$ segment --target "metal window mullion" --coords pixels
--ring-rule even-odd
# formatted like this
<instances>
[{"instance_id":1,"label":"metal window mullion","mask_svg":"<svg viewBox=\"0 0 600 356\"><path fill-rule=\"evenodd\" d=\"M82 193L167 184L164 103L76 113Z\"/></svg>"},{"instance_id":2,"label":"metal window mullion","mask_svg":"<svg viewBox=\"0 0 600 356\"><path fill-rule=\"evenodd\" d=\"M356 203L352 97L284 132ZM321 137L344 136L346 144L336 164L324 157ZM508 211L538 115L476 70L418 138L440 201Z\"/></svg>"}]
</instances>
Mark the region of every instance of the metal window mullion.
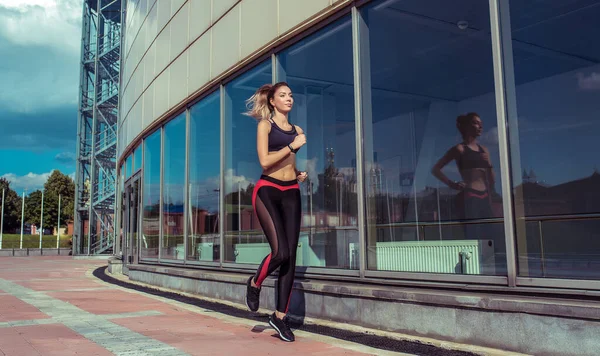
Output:
<instances>
[{"instance_id":1,"label":"metal window mullion","mask_svg":"<svg viewBox=\"0 0 600 356\"><path fill-rule=\"evenodd\" d=\"M186 107L186 132L185 155L184 192L184 210L183 208L184 216L183 220L184 224L184 259L183 257L184 263L187 261L188 253L188 214L190 213L189 208L189 196L190 192L189 185L189 169L190 147L190 130L191 124L190 122L191 118L190 109Z\"/></svg>"},{"instance_id":2,"label":"metal window mullion","mask_svg":"<svg viewBox=\"0 0 600 356\"><path fill-rule=\"evenodd\" d=\"M100 40L99 42L100 32L101 14L99 10L101 6L101 0L97 0L97 15L98 17L96 27L96 51L94 61L94 92L92 122L92 131L91 133L92 137L90 159L90 188L89 192L90 196L89 200L88 223L88 232L87 255L90 255L91 251L91 236L94 217L94 194L96 179L96 160L95 158L96 152L95 148L96 140L97 114L98 110L97 101L98 93L97 89L100 84L98 71L99 51Z\"/></svg>"},{"instance_id":3,"label":"metal window mullion","mask_svg":"<svg viewBox=\"0 0 600 356\"><path fill-rule=\"evenodd\" d=\"M367 97L370 102L370 78L363 78L363 76L370 77L369 65L368 61L364 61L363 55L363 51L369 49L361 47L361 36L369 33L365 30L366 24L358 9L355 5L351 10L352 20L353 65L354 84L355 118L356 173L357 185L358 216L359 256L359 274L360 278L365 278L365 272L367 264L367 228L366 207L365 202L366 194L364 174L363 119L364 102L363 98Z\"/></svg>"},{"instance_id":4,"label":"metal window mullion","mask_svg":"<svg viewBox=\"0 0 600 356\"><path fill-rule=\"evenodd\" d=\"M278 80L279 76L278 69L278 59L276 54L274 52L271 56L272 76L272 84L275 84Z\"/></svg>"},{"instance_id":5,"label":"metal window mullion","mask_svg":"<svg viewBox=\"0 0 600 356\"><path fill-rule=\"evenodd\" d=\"M115 204L113 212L114 219L115 225L113 226L114 236L114 244L113 255L117 256L121 251L120 234L117 233L120 228L121 219L120 215L121 207L121 198L122 190L120 186L121 180L120 171L117 166L115 169L116 174L115 187Z\"/></svg>"},{"instance_id":6,"label":"metal window mullion","mask_svg":"<svg viewBox=\"0 0 600 356\"><path fill-rule=\"evenodd\" d=\"M145 149L144 145L145 143L145 139L142 139L140 143L141 151L141 164L140 181L138 189L138 231L136 244L136 248L137 260L134 256L134 260L138 263L141 258L142 241L141 239L143 232L144 205L143 197L144 191L145 159Z\"/></svg>"},{"instance_id":7,"label":"metal window mullion","mask_svg":"<svg viewBox=\"0 0 600 356\"><path fill-rule=\"evenodd\" d=\"M122 191L120 183L122 182L118 165L119 160L117 158L115 161L116 182L115 193L115 203L113 215L116 217L116 223L113 227L114 244L115 248L112 255L117 255L122 252L120 228L122 217L120 213L122 208ZM119 125L121 117L121 101L123 89L120 83L122 83L123 71L120 69L125 67L124 66L123 56L119 55L119 71L118 75L119 79L119 86L117 100L117 122L115 126L116 144L115 152L117 157L119 156L119 148L121 143L119 137L120 125ZM124 6L126 0L120 2L120 8L119 17L121 25L119 43L119 48L123 49L123 42L125 31Z\"/></svg>"},{"instance_id":8,"label":"metal window mullion","mask_svg":"<svg viewBox=\"0 0 600 356\"><path fill-rule=\"evenodd\" d=\"M160 131L161 142L159 155L160 159L159 190L159 195L160 193L159 202L159 235L158 254L159 262L162 257L163 229L163 207L164 201L163 197L164 187L164 157L165 135L165 127L161 126Z\"/></svg>"},{"instance_id":9,"label":"metal window mullion","mask_svg":"<svg viewBox=\"0 0 600 356\"><path fill-rule=\"evenodd\" d=\"M82 34L80 46L81 50L80 71L80 90L78 107L77 134L76 159L76 173L75 177L76 189L74 200L75 211L74 218L74 229L73 233L75 236L72 246L72 254L76 255L82 252L79 248L81 241L81 233L83 230L82 225L83 227L79 205L81 202L81 198L83 182L82 175L83 175L81 154L82 136L82 129L85 130L85 125L82 121L86 119L82 112L83 92L84 84L87 89L87 78L85 66L85 43L89 41L89 26L86 26L87 12L87 3L84 2L82 12Z\"/></svg>"},{"instance_id":10,"label":"metal window mullion","mask_svg":"<svg viewBox=\"0 0 600 356\"><path fill-rule=\"evenodd\" d=\"M225 97L226 93L224 85L221 83L220 88L220 160L219 198L219 238L220 242L219 255L219 267L223 268L224 257L225 241L224 235L225 231L225 206L224 202L225 172L225 156L226 152L225 139Z\"/></svg>"},{"instance_id":11,"label":"metal window mullion","mask_svg":"<svg viewBox=\"0 0 600 356\"><path fill-rule=\"evenodd\" d=\"M506 252L508 285L512 287L516 286L515 230L515 218L512 191L512 173L508 136L508 124L506 94L505 60L507 55L512 56L512 51L507 51L511 45L509 22L501 21L500 15L505 18L508 8L500 4L501 0L489 0L491 27L491 35L494 75L496 107L500 162L500 173L502 188Z\"/></svg>"}]
</instances>

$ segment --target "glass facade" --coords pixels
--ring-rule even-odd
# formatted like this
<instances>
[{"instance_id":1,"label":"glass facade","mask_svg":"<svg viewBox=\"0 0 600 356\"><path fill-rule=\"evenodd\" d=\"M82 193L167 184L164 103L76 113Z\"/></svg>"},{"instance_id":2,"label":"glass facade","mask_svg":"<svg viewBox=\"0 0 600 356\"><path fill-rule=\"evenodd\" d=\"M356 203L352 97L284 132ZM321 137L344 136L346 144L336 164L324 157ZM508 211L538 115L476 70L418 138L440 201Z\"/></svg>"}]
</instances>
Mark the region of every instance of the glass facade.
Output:
<instances>
[{"instance_id":1,"label":"glass facade","mask_svg":"<svg viewBox=\"0 0 600 356\"><path fill-rule=\"evenodd\" d=\"M220 152L220 92L214 92L190 108L189 141L189 164L188 215L188 246L187 259L193 261L218 261L220 253L219 215L220 157L215 152Z\"/></svg>"},{"instance_id":2,"label":"glass facade","mask_svg":"<svg viewBox=\"0 0 600 356\"><path fill-rule=\"evenodd\" d=\"M309 179L301 185L303 210L297 264L299 266L343 268L358 268L358 232L356 178L356 142L352 48L352 22L348 15L281 52L278 57L278 81L287 81L294 95L294 107L289 120L303 129L307 136L307 143L296 155L298 169L307 171Z\"/></svg>"},{"instance_id":3,"label":"glass facade","mask_svg":"<svg viewBox=\"0 0 600 356\"><path fill-rule=\"evenodd\" d=\"M136 173L137 171L141 169L142 165L142 150L141 146L138 146L134 151L133 158L133 162L132 175Z\"/></svg>"},{"instance_id":4,"label":"glass facade","mask_svg":"<svg viewBox=\"0 0 600 356\"><path fill-rule=\"evenodd\" d=\"M398 271L506 275L505 240L503 231L501 185L494 173L499 164L492 50L488 2L478 0L467 0L448 6L427 6L421 1L376 2L361 10L368 34L363 43L369 48L365 60L370 67L370 85L364 94L369 96L363 120L365 129L364 144L368 255L368 269ZM464 129L458 123L463 116L468 120L476 115L484 125L479 132L469 133L468 121ZM461 28L455 25L460 21L466 24ZM463 251L470 254L461 259ZM452 182L463 182L460 186Z\"/></svg>"},{"instance_id":5,"label":"glass facade","mask_svg":"<svg viewBox=\"0 0 600 356\"><path fill-rule=\"evenodd\" d=\"M139 257L216 265L223 262L252 270L270 250L251 205L253 187L262 173L256 153L256 121L244 115L247 100L263 83L288 81L296 100L289 120L305 130L308 144L297 154L297 169L308 171L309 179L301 184L302 220L297 265L309 272L383 277L512 285L544 285L545 277L560 285L566 279L592 280L600 278L600 172L594 157L600 146L594 135L599 134L600 48L596 42L600 1L556 2L546 7L513 0L505 2L470 0L455 2L403 0L377 0L346 10L328 23L226 81L143 140L144 157L142 166L140 146L124 160L122 180L142 168L143 217ZM600 289L593 283L581 288Z\"/></svg>"},{"instance_id":6,"label":"glass facade","mask_svg":"<svg viewBox=\"0 0 600 356\"><path fill-rule=\"evenodd\" d=\"M596 154L600 149L600 143L597 138L600 133L600 103L597 98L600 93L600 47L597 40L600 33L597 20L600 15L600 1L560 2L549 8L540 8L525 2L510 0L510 24L514 85L507 88L511 106L511 122L515 128L511 141L513 160L512 168L517 228L518 274L522 276L533 277L599 279L600 272L600 176Z\"/></svg>"},{"instance_id":7,"label":"glass facade","mask_svg":"<svg viewBox=\"0 0 600 356\"><path fill-rule=\"evenodd\" d=\"M261 171L256 152L256 133L257 121L243 114L246 110L245 100L251 96L261 85L272 82L272 67L270 62L265 62L225 85L224 107L225 121L225 157L224 178L225 182L224 191L225 234L224 239L224 260L228 262L247 263L260 263L269 251L268 244L263 234L252 207L252 194L254 185L261 175Z\"/></svg>"},{"instance_id":8,"label":"glass facade","mask_svg":"<svg viewBox=\"0 0 600 356\"><path fill-rule=\"evenodd\" d=\"M163 166L163 180L162 221L161 225L162 231L162 248L160 258L184 260L184 210L185 192L184 194L185 180L186 140L186 118L184 113L167 123L164 127L163 140L164 147Z\"/></svg>"},{"instance_id":9,"label":"glass facade","mask_svg":"<svg viewBox=\"0 0 600 356\"><path fill-rule=\"evenodd\" d=\"M160 222L160 207L161 199L160 195L161 157L161 132L157 131L148 137L144 139L143 189L142 192L143 199L142 204L143 211L141 240L140 245L140 258L158 258L159 250Z\"/></svg>"}]
</instances>

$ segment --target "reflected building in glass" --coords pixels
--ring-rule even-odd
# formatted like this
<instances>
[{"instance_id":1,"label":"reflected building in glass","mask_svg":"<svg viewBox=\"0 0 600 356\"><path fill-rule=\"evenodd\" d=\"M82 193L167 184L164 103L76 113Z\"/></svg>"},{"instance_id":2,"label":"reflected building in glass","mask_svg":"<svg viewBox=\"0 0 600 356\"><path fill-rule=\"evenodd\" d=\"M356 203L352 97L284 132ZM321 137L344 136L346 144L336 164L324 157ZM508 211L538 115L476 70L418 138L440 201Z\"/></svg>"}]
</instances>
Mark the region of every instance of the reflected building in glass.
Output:
<instances>
[{"instance_id":1,"label":"reflected building in glass","mask_svg":"<svg viewBox=\"0 0 600 356\"><path fill-rule=\"evenodd\" d=\"M262 172L256 153L256 121L244 115L247 100L262 84L287 81L296 100L289 119L304 129L309 143L297 154L298 169L307 171L309 178L301 185L302 219L297 261L297 278L334 288L327 298L353 298L356 287L383 288L396 306L403 304L406 288L424 288L414 295L436 294L425 303L431 308L473 308L456 301L445 305L438 293L455 293L477 298L509 295L516 298L512 307L475 307L480 311L539 313L553 320L577 316L560 308L538 309L517 304L519 298L567 298L574 303L600 292L600 139L600 48L598 44L600 0L530 2L513 0L376 0L370 1L294 0L128 0L126 8L118 146L120 243L115 252L122 257L124 270L132 278L159 266L174 268L171 279L184 267L191 273L225 272L233 282L237 276L252 273L270 249L252 206L252 191ZM506 349L542 353L556 344L526 350L507 334L487 335L475 329L469 342L499 346L494 337L504 337ZM364 314L343 317L314 310L305 303L305 314L374 326ZM399 327L382 324L383 328L453 339L434 327L427 332L408 322ZM299 284L302 295L313 293ZM441 322L461 325L451 318ZM539 334L555 332L541 327Z\"/></svg>"}]
</instances>

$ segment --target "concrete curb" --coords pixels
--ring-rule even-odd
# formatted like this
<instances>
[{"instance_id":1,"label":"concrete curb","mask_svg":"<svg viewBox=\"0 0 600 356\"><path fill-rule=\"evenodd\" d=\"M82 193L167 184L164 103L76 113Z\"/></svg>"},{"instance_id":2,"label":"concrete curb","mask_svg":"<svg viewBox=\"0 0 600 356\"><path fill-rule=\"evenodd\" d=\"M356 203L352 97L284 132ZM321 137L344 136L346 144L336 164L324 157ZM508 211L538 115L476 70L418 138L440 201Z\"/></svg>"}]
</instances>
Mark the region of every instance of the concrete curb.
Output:
<instances>
[{"instance_id":1,"label":"concrete curb","mask_svg":"<svg viewBox=\"0 0 600 356\"><path fill-rule=\"evenodd\" d=\"M9 249L0 249L0 257L16 257L39 256L68 256L72 249L70 248L41 248L43 249L35 248L29 248L19 249L11 248Z\"/></svg>"}]
</instances>

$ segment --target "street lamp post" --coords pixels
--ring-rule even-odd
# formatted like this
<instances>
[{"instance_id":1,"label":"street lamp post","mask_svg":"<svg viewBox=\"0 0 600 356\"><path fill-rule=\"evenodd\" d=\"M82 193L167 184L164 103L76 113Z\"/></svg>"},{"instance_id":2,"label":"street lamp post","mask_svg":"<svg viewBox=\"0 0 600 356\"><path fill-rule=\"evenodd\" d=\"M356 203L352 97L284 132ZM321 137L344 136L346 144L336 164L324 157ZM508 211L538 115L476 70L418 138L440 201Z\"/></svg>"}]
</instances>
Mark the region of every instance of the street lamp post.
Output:
<instances>
[{"instance_id":1,"label":"street lamp post","mask_svg":"<svg viewBox=\"0 0 600 356\"><path fill-rule=\"evenodd\" d=\"M24 207L25 191L23 191L22 194L22 209L21 224L20 243L20 249L22 249L23 243L23 236L24 218Z\"/></svg>"},{"instance_id":2,"label":"street lamp post","mask_svg":"<svg viewBox=\"0 0 600 356\"><path fill-rule=\"evenodd\" d=\"M40 250L42 247L43 226L43 215L44 197L44 190L42 190L41 210L40 215L40 230L39 245Z\"/></svg>"},{"instance_id":3,"label":"street lamp post","mask_svg":"<svg viewBox=\"0 0 600 356\"><path fill-rule=\"evenodd\" d=\"M60 232L60 224L61 206L61 195L59 194L58 210L58 214L57 231L57 237L56 246L57 250L59 248Z\"/></svg>"},{"instance_id":4,"label":"street lamp post","mask_svg":"<svg viewBox=\"0 0 600 356\"><path fill-rule=\"evenodd\" d=\"M3 187L2 194L2 206L0 222L0 249L2 249L3 230L3 225L4 209L5 191L5 190Z\"/></svg>"}]
</instances>

